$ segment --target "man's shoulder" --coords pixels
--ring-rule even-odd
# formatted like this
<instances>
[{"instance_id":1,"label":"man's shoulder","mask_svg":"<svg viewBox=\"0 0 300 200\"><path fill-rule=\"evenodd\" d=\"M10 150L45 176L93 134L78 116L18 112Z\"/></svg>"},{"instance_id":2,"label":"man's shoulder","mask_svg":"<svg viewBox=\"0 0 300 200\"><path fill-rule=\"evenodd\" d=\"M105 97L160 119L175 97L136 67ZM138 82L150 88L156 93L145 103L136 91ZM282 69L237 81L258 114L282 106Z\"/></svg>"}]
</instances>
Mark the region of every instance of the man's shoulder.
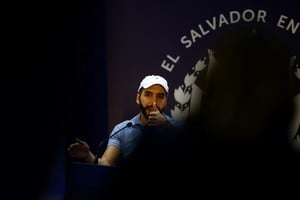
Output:
<instances>
[{"instance_id":1,"label":"man's shoulder","mask_svg":"<svg viewBox=\"0 0 300 200\"><path fill-rule=\"evenodd\" d=\"M139 115L138 113L137 115L136 115L130 119L125 119L127 120L122 121L115 125L115 128L118 129L122 128L123 127L127 127L136 126L134 125L140 124Z\"/></svg>"}]
</instances>

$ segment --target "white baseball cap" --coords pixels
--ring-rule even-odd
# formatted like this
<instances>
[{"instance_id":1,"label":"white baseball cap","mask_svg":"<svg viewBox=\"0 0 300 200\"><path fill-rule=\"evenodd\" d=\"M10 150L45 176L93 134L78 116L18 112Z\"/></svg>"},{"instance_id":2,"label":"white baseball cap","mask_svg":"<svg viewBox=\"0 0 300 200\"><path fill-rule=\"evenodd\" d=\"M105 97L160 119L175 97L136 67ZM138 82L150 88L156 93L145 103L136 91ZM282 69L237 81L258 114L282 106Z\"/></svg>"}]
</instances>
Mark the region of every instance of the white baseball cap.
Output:
<instances>
[{"instance_id":1,"label":"white baseball cap","mask_svg":"<svg viewBox=\"0 0 300 200\"><path fill-rule=\"evenodd\" d=\"M161 85L165 90L167 94L169 89L166 79L158 75L149 75L145 77L141 82L139 86L138 91L142 88L147 88L153 85L157 84Z\"/></svg>"}]
</instances>

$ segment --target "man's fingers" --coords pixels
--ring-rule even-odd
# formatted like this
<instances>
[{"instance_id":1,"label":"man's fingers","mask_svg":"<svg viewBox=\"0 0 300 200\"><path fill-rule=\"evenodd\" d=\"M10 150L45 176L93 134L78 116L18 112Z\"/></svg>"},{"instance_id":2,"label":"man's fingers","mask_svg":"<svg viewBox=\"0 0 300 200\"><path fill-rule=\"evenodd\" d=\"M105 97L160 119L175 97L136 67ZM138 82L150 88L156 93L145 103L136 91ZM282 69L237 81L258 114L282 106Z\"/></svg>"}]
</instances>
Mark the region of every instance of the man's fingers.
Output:
<instances>
[{"instance_id":1,"label":"man's fingers","mask_svg":"<svg viewBox=\"0 0 300 200\"><path fill-rule=\"evenodd\" d=\"M82 140L78 138L76 138L76 142L81 143L79 144L84 144L86 143Z\"/></svg>"},{"instance_id":2,"label":"man's fingers","mask_svg":"<svg viewBox=\"0 0 300 200\"><path fill-rule=\"evenodd\" d=\"M156 102L154 102L153 105L153 111L157 111L158 109L157 105L156 107Z\"/></svg>"},{"instance_id":3,"label":"man's fingers","mask_svg":"<svg viewBox=\"0 0 300 200\"><path fill-rule=\"evenodd\" d=\"M81 148L85 146L87 146L86 142L82 140L81 140L78 138L74 139L76 140L76 142L70 145L67 150L70 151L75 151L76 149L75 148L81 147Z\"/></svg>"}]
</instances>

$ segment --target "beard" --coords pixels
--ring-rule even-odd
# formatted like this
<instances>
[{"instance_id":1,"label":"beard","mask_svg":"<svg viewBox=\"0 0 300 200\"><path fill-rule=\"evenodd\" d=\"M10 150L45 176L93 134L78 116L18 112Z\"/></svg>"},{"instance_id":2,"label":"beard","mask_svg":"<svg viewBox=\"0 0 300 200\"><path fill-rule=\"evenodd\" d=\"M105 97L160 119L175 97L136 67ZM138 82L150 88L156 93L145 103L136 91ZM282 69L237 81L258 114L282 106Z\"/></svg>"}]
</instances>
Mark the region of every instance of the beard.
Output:
<instances>
[{"instance_id":1,"label":"beard","mask_svg":"<svg viewBox=\"0 0 300 200\"><path fill-rule=\"evenodd\" d=\"M142 114L147 121L149 119L149 115L148 115L146 110L150 108L152 108L152 106L148 106L144 107L141 102L141 99L139 98L140 103L139 106ZM163 109L159 109L161 108L157 107L160 113L161 113L165 110Z\"/></svg>"}]
</instances>

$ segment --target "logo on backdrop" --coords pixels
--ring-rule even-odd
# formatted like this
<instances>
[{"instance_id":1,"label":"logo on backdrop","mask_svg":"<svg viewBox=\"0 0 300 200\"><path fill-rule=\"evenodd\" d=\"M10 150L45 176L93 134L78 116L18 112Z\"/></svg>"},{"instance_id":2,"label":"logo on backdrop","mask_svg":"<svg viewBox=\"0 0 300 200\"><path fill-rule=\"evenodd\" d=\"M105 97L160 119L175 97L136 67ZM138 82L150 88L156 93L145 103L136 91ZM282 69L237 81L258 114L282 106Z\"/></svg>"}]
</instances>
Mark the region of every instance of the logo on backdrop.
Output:
<instances>
[{"instance_id":1,"label":"logo on backdrop","mask_svg":"<svg viewBox=\"0 0 300 200\"><path fill-rule=\"evenodd\" d=\"M295 19L285 15L279 15L271 18L270 20L267 10L257 10L247 9L241 12L239 11L230 11L226 14L222 14L214 16L209 19L203 20L203 23L198 24L194 29L190 29L187 34L183 35L179 40L181 45L183 45L184 49L189 49L199 43L202 39L216 31L225 27L236 25L240 23L245 23L266 24L268 23L276 29L280 29L294 37L299 33L300 23ZM207 49L207 55L198 58L194 65L189 68L189 72L186 73L180 85L176 86L173 93L174 99L174 105L170 112L171 116L177 119L183 120L187 119L200 109L203 94L205 90L205 84L202 88L198 83L200 78L205 83L206 79L215 68L218 61L215 55L215 49ZM294 97L295 111L289 130L291 139L295 147L300 150L300 136L299 132L300 126L300 87L299 89L300 73L299 62L296 55L293 55L285 60L292 70L292 79L297 80L292 83L297 83L292 87L297 87ZM182 60L182 56L178 55L176 56L167 54L165 60L162 60L161 67L171 73L177 65L179 65Z\"/></svg>"}]
</instances>

